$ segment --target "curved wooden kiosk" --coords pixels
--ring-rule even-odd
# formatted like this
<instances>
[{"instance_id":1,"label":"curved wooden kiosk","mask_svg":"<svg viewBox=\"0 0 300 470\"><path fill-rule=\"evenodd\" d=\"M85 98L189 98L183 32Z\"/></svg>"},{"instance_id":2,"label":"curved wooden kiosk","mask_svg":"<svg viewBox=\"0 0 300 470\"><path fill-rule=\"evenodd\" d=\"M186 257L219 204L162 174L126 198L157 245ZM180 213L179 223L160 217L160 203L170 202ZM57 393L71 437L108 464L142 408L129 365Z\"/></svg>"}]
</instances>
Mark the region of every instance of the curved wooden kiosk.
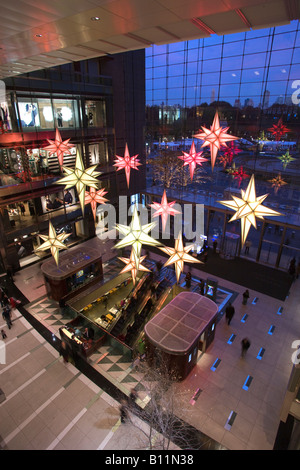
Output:
<instances>
[{"instance_id":1,"label":"curved wooden kiosk","mask_svg":"<svg viewBox=\"0 0 300 470\"><path fill-rule=\"evenodd\" d=\"M41 270L44 276L47 293L51 298L58 301L75 293L78 294L79 290L93 283L97 283L103 278L102 261L101 255L103 243L96 237L71 248L64 252L61 252L59 258L59 265L57 266L53 258L46 261L41 265Z\"/></svg>"},{"instance_id":2,"label":"curved wooden kiosk","mask_svg":"<svg viewBox=\"0 0 300 470\"><path fill-rule=\"evenodd\" d=\"M147 343L147 358L150 365L159 368L163 366L177 380L184 380L197 363L197 356L199 348L203 353L214 339L218 307L215 302L199 294L191 292L183 292L179 294L170 302L153 318L146 324L144 329Z\"/></svg>"}]
</instances>

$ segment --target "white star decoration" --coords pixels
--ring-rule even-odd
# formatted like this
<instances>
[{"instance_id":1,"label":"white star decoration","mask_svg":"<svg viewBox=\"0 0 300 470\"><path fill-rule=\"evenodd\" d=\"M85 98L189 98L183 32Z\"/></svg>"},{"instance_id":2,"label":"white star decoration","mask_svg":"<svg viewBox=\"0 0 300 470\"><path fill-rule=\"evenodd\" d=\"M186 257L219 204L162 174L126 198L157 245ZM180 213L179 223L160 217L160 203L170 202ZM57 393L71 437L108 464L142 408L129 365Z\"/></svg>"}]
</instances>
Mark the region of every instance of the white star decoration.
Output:
<instances>
[{"instance_id":1,"label":"white star decoration","mask_svg":"<svg viewBox=\"0 0 300 470\"><path fill-rule=\"evenodd\" d=\"M179 210L172 209L172 206L177 202L175 201L168 203L165 189L162 197L161 202L162 203L157 203L155 202L149 205L153 208L157 210L156 211L153 215L153 217L156 217L161 216L162 222L162 226L164 232L166 230L165 229L167 221L169 214L172 215L180 214Z\"/></svg>"},{"instance_id":2,"label":"white star decoration","mask_svg":"<svg viewBox=\"0 0 300 470\"><path fill-rule=\"evenodd\" d=\"M136 281L137 271L139 270L147 272L150 272L150 270L144 266L142 264L143 260L147 257L145 256L140 257L138 269L137 270L133 251L132 249L130 256L130 258L127 258L119 257L120 260L126 264L126 266L122 269L121 273L123 273L131 271L132 281L133 279L133 284L134 286Z\"/></svg>"},{"instance_id":3,"label":"white star decoration","mask_svg":"<svg viewBox=\"0 0 300 470\"><path fill-rule=\"evenodd\" d=\"M198 263L202 263L201 261L188 254L191 249L192 249L193 245L185 247L183 245L182 235L180 231L177 239L175 241L175 248L166 247L159 247L160 251L161 250L170 256L169 260L163 266L168 266L171 264L175 264L175 268L177 281L178 283L180 279L181 272L183 272L184 266L184 262Z\"/></svg>"},{"instance_id":4,"label":"white star decoration","mask_svg":"<svg viewBox=\"0 0 300 470\"><path fill-rule=\"evenodd\" d=\"M82 212L84 215L85 197L85 190L86 186L92 187L98 189L97 185L98 181L96 177L102 173L100 172L96 172L95 169L98 165L94 165L85 170L81 156L77 150L75 166L74 170L67 167L62 167L66 174L67 175L55 183L65 185L65 190L75 186L77 191L81 207Z\"/></svg>"},{"instance_id":5,"label":"white star decoration","mask_svg":"<svg viewBox=\"0 0 300 470\"><path fill-rule=\"evenodd\" d=\"M267 198L268 194L262 196L256 197L254 174L252 175L246 190L247 191L241 190L241 198L232 195L233 200L225 201L217 201L220 203L236 211L235 213L229 222L239 219L241 219L241 243L243 247L247 238L251 225L256 229L256 217L263 220L263 216L280 216L282 214L262 205L262 202Z\"/></svg>"},{"instance_id":6,"label":"white star decoration","mask_svg":"<svg viewBox=\"0 0 300 470\"><path fill-rule=\"evenodd\" d=\"M214 167L218 151L220 150L221 146L227 147L226 142L236 140L239 138L226 133L229 127L220 127L218 113L216 112L211 128L209 129L202 127L203 132L196 135L193 137L204 140L202 147L209 146L211 154L211 161L212 171Z\"/></svg>"},{"instance_id":7,"label":"white star decoration","mask_svg":"<svg viewBox=\"0 0 300 470\"><path fill-rule=\"evenodd\" d=\"M59 257L59 249L67 249L67 248L63 243L64 240L68 238L71 234L67 234L64 232L60 234L56 234L55 228L53 226L50 220L49 222L49 234L48 236L39 234L39 237L43 239L44 243L41 245L35 250L36 252L43 251L50 249L51 253L54 258L57 265L58 265Z\"/></svg>"},{"instance_id":8,"label":"white star decoration","mask_svg":"<svg viewBox=\"0 0 300 470\"><path fill-rule=\"evenodd\" d=\"M132 247L133 259L135 263L137 271L139 269L139 265L141 249L143 244L154 246L160 245L160 242L159 242L147 234L155 227L156 223L150 223L142 226L140 220L136 206L134 206L132 220L129 226L127 226L120 224L116 225L117 230L126 236L116 244L113 248L122 248L126 246L131 245Z\"/></svg>"}]
</instances>

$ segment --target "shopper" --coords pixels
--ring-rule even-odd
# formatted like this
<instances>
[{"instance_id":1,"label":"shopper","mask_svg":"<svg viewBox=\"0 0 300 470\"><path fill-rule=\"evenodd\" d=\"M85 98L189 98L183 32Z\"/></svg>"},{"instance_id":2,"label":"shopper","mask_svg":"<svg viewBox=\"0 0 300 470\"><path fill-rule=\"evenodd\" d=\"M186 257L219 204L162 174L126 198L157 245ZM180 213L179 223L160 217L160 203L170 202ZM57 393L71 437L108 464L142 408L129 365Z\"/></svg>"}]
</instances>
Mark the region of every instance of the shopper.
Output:
<instances>
[{"instance_id":1,"label":"shopper","mask_svg":"<svg viewBox=\"0 0 300 470\"><path fill-rule=\"evenodd\" d=\"M235 312L235 310L232 304L230 302L226 308L225 312L227 324L230 325L230 324Z\"/></svg>"},{"instance_id":2,"label":"shopper","mask_svg":"<svg viewBox=\"0 0 300 470\"><path fill-rule=\"evenodd\" d=\"M2 339L6 339L7 337L7 336L4 330L2 329L1 331Z\"/></svg>"},{"instance_id":3,"label":"shopper","mask_svg":"<svg viewBox=\"0 0 300 470\"><path fill-rule=\"evenodd\" d=\"M120 415L121 423L125 423L128 418L128 407L126 402L123 398L123 400L121 400L120 409Z\"/></svg>"},{"instance_id":4,"label":"shopper","mask_svg":"<svg viewBox=\"0 0 300 470\"><path fill-rule=\"evenodd\" d=\"M7 306L4 306L2 314L3 318L6 322L9 329L10 329L12 325L11 316L11 310L9 306L10 305L5 305Z\"/></svg>"},{"instance_id":5,"label":"shopper","mask_svg":"<svg viewBox=\"0 0 300 470\"><path fill-rule=\"evenodd\" d=\"M241 356L244 357L246 353L249 348L251 343L250 343L249 339L245 337L245 338L242 339L241 344L242 349L241 352Z\"/></svg>"},{"instance_id":6,"label":"shopper","mask_svg":"<svg viewBox=\"0 0 300 470\"><path fill-rule=\"evenodd\" d=\"M64 363L68 363L69 361L69 349L67 345L64 341L61 342L60 351L60 356L64 357L63 358Z\"/></svg>"},{"instance_id":7,"label":"shopper","mask_svg":"<svg viewBox=\"0 0 300 470\"><path fill-rule=\"evenodd\" d=\"M246 305L249 297L250 297L249 291L247 288L246 290L243 294L243 305Z\"/></svg>"}]
</instances>

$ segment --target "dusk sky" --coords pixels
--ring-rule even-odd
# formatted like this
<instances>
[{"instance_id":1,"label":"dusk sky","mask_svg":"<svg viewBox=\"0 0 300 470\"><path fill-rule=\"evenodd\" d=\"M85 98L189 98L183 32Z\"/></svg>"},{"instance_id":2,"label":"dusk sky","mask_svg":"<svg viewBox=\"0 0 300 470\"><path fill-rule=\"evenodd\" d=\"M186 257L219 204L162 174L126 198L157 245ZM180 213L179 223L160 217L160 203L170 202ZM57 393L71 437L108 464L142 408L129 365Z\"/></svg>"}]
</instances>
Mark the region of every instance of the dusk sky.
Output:
<instances>
[{"instance_id":1,"label":"dusk sky","mask_svg":"<svg viewBox=\"0 0 300 470\"><path fill-rule=\"evenodd\" d=\"M300 79L300 30L298 21L293 21L290 25L222 36L213 35L209 38L199 39L159 46L153 46L146 49L146 101L147 105L156 104L191 106L205 102L209 103L214 100L224 100L233 105L239 103L242 107L247 102L255 106L262 105L265 97L265 107L276 102L291 104L292 100L292 95L300 85L292 87L293 82Z\"/></svg>"}]
</instances>

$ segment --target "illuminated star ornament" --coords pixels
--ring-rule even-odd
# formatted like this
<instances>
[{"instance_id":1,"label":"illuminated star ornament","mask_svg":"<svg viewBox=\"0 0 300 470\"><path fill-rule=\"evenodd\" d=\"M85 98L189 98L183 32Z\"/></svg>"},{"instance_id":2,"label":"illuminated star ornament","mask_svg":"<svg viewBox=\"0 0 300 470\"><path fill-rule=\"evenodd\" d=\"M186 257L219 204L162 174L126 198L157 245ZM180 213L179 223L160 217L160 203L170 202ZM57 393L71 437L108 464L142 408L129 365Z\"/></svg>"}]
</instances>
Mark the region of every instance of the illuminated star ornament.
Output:
<instances>
[{"instance_id":1,"label":"illuminated star ornament","mask_svg":"<svg viewBox=\"0 0 300 470\"><path fill-rule=\"evenodd\" d=\"M139 269L139 266L141 250L143 244L154 246L160 245L161 243L147 234L156 226L156 221L145 225L141 225L140 219L138 213L137 208L138 207L134 206L132 220L129 226L127 226L120 224L116 225L117 230L124 235L124 238L117 243L113 248L122 248L131 244L132 248L133 259L137 270Z\"/></svg>"},{"instance_id":2,"label":"illuminated star ornament","mask_svg":"<svg viewBox=\"0 0 300 470\"><path fill-rule=\"evenodd\" d=\"M287 165L292 161L297 160L289 154L289 150L287 150L287 152L283 155L281 157L277 157L282 163L283 164L283 168L286 169Z\"/></svg>"},{"instance_id":3,"label":"illuminated star ornament","mask_svg":"<svg viewBox=\"0 0 300 470\"><path fill-rule=\"evenodd\" d=\"M278 175L270 180L268 180L272 185L272 186L274 189L274 193L277 194L279 189L284 185L288 183L282 179L280 172Z\"/></svg>"},{"instance_id":4,"label":"illuminated star ornament","mask_svg":"<svg viewBox=\"0 0 300 470\"><path fill-rule=\"evenodd\" d=\"M237 169L231 172L232 177L238 181L238 186L239 188L243 180L249 178L250 176L245 172L244 171L242 166Z\"/></svg>"},{"instance_id":5,"label":"illuminated star ornament","mask_svg":"<svg viewBox=\"0 0 300 470\"><path fill-rule=\"evenodd\" d=\"M217 201L220 203L236 211L235 213L229 222L241 219L241 242L243 247L248 235L251 225L256 229L256 217L263 220L263 216L278 216L283 215L261 204L266 198L268 194L262 196L256 197L254 174L252 175L246 191L241 190L241 198L232 195L232 200L226 201Z\"/></svg>"},{"instance_id":6,"label":"illuminated star ornament","mask_svg":"<svg viewBox=\"0 0 300 470\"><path fill-rule=\"evenodd\" d=\"M175 201L168 203L165 189L162 197L161 202L161 203L154 202L154 203L149 205L153 208L157 210L154 212L153 217L156 217L161 216L162 221L162 225L163 231L165 231L167 220L169 215L174 215L182 213L176 209L172 209L172 206L177 202Z\"/></svg>"},{"instance_id":7,"label":"illuminated star ornament","mask_svg":"<svg viewBox=\"0 0 300 470\"><path fill-rule=\"evenodd\" d=\"M219 156L219 161L223 164L223 168L225 169L227 165L231 165L234 156L235 156L242 151L236 147L233 141L223 150L223 154Z\"/></svg>"},{"instance_id":8,"label":"illuminated star ornament","mask_svg":"<svg viewBox=\"0 0 300 470\"><path fill-rule=\"evenodd\" d=\"M236 140L239 138L226 133L229 127L220 127L219 118L218 113L216 112L211 128L209 129L202 127L203 132L196 135L193 137L204 140L202 147L209 146L211 154L211 165L213 171L218 152L221 148L223 146L227 147L226 142Z\"/></svg>"},{"instance_id":9,"label":"illuminated star ornament","mask_svg":"<svg viewBox=\"0 0 300 470\"><path fill-rule=\"evenodd\" d=\"M55 141L47 139L50 145L44 148L46 150L50 151L50 155L55 154L56 154L60 165L61 168L63 164L63 158L65 153L69 152L69 147L70 149L73 145L68 143L70 139L63 141L62 140L61 135L58 129L56 129Z\"/></svg>"},{"instance_id":10,"label":"illuminated star ornament","mask_svg":"<svg viewBox=\"0 0 300 470\"><path fill-rule=\"evenodd\" d=\"M202 157L203 152L196 152L194 141L193 140L189 153L183 152L184 156L179 156L178 158L184 161L184 166L189 164L190 176L191 180L193 180L194 171L195 171L197 164L202 165L202 162L205 162L209 160L207 159Z\"/></svg>"},{"instance_id":11,"label":"illuminated star ornament","mask_svg":"<svg viewBox=\"0 0 300 470\"><path fill-rule=\"evenodd\" d=\"M129 152L128 147L126 142L125 152L124 157L116 156L118 158L114 161L117 162L112 166L116 166L118 171L122 169L125 169L126 178L127 182L127 186L129 189L130 173L131 169L139 170L138 169L137 167L141 164L137 158L138 154L132 157L131 158Z\"/></svg>"},{"instance_id":12,"label":"illuminated star ornament","mask_svg":"<svg viewBox=\"0 0 300 470\"><path fill-rule=\"evenodd\" d=\"M175 268L177 283L179 282L181 273L183 272L184 266L184 262L197 263L202 263L201 261L188 254L193 247L193 245L190 245L184 248L181 231L175 241L175 247L171 248L166 246L164 247L159 247L159 249L169 255L169 259L167 261L163 266L168 266L175 263Z\"/></svg>"},{"instance_id":13,"label":"illuminated star ornament","mask_svg":"<svg viewBox=\"0 0 300 470\"><path fill-rule=\"evenodd\" d=\"M142 264L143 260L147 257L145 256L140 257L139 267L138 270L137 271L136 265L134 258L134 254L132 249L130 256L130 258L127 258L119 257L120 260L126 264L126 265L122 270L120 273L125 273L131 271L132 281L133 279L133 285L135 285L136 280L137 272L139 270L147 272L150 272L150 270L144 266Z\"/></svg>"},{"instance_id":14,"label":"illuminated star ornament","mask_svg":"<svg viewBox=\"0 0 300 470\"><path fill-rule=\"evenodd\" d=\"M92 209L94 220L96 220L96 215L97 203L101 204L105 204L108 200L107 199L103 197L108 192L103 189L98 190L98 191L93 187L91 187L89 191L85 191L85 205L90 204Z\"/></svg>"},{"instance_id":15,"label":"illuminated star ornament","mask_svg":"<svg viewBox=\"0 0 300 470\"><path fill-rule=\"evenodd\" d=\"M57 265L58 265L59 257L59 249L66 249L68 248L64 245L63 241L68 238L71 234L67 234L64 232L60 234L57 234L50 220L49 223L49 234L48 236L40 234L37 235L44 240L44 243L41 245L35 250L36 252L43 251L50 249L51 253L54 258Z\"/></svg>"},{"instance_id":16,"label":"illuminated star ornament","mask_svg":"<svg viewBox=\"0 0 300 470\"><path fill-rule=\"evenodd\" d=\"M102 173L94 171L97 165L92 166L85 170L81 156L77 150L75 166L74 170L67 167L62 167L66 175L55 183L65 185L65 190L75 186L77 191L81 207L82 212L84 215L85 199L85 190L87 186L98 189L97 185L98 181L96 177Z\"/></svg>"},{"instance_id":17,"label":"illuminated star ornament","mask_svg":"<svg viewBox=\"0 0 300 470\"><path fill-rule=\"evenodd\" d=\"M281 140L279 139L288 132L290 132L290 129L289 129L283 124L282 119L281 117L276 125L275 123L271 128L267 129L275 136L275 140L277 141Z\"/></svg>"}]
</instances>

